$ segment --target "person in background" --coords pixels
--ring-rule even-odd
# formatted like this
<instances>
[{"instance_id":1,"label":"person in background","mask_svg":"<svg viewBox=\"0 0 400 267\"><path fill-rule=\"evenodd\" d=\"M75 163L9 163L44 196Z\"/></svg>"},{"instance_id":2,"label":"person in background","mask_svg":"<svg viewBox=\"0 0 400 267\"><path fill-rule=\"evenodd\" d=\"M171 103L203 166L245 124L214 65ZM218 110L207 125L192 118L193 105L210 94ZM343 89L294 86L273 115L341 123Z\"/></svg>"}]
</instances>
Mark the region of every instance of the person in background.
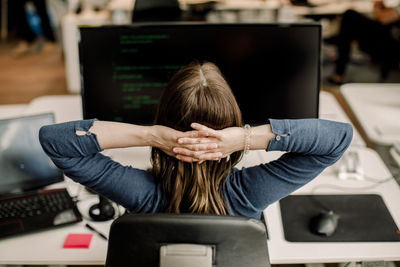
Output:
<instances>
[{"instance_id":1,"label":"person in background","mask_svg":"<svg viewBox=\"0 0 400 267\"><path fill-rule=\"evenodd\" d=\"M39 138L43 149L63 172L75 181L84 185L125 207L128 211L138 213L189 213L244 216L259 219L264 209L269 205L293 192L315 178L327 167L335 163L343 154L352 140L352 127L348 124L318 119L281 120L265 118L265 125L251 127L243 124L240 109L230 88L215 64L209 63L192 63L181 69L174 75L163 92L159 102L153 126L143 126L125 123L101 121L93 119L69 122L41 127ZM129 166L124 166L99 152L105 149L133 147L147 146L152 148L151 155L152 169L148 171ZM235 166L248 150L287 151L284 155L274 161L251 167L236 169Z\"/></svg>"},{"instance_id":2,"label":"person in background","mask_svg":"<svg viewBox=\"0 0 400 267\"><path fill-rule=\"evenodd\" d=\"M20 53L31 52L35 53L40 52L44 45L46 41L53 43L56 41L53 30L51 26L50 19L47 11L46 4L45 0L14 0L11 4L11 9L15 16L15 24L17 32L17 36L23 40L17 46L14 50L14 53ZM26 11L26 3L28 2L32 3L40 20L42 36L38 36L32 28L29 22Z\"/></svg>"},{"instance_id":3,"label":"person in background","mask_svg":"<svg viewBox=\"0 0 400 267\"><path fill-rule=\"evenodd\" d=\"M396 7L385 7L382 1L374 2L374 19L369 18L353 10L349 10L344 13L341 23L339 34L335 39L335 43L338 49L338 56L336 62L335 72L329 81L338 85L342 84L347 65L349 61L351 44L353 41L357 41L360 49L371 55L372 61L381 64L381 79L384 80L392 67L399 64L400 60L400 5Z\"/></svg>"}]
</instances>

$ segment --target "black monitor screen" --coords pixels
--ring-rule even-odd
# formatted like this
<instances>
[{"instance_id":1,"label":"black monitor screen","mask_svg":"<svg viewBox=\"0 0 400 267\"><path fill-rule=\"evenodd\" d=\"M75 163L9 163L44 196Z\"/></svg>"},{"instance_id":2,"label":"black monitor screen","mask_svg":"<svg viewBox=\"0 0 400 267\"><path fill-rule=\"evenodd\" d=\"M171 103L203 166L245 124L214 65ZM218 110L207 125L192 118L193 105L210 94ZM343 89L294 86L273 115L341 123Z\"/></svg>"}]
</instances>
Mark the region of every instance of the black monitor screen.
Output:
<instances>
[{"instance_id":1,"label":"black monitor screen","mask_svg":"<svg viewBox=\"0 0 400 267\"><path fill-rule=\"evenodd\" d=\"M5 195L15 192L20 192L38 188L57 182L63 181L63 174L52 162L43 150L39 142L39 138L38 134L41 126L54 123L54 115L50 113L36 115L9 119L4 120L0 120L0 194Z\"/></svg>"},{"instance_id":2,"label":"black monitor screen","mask_svg":"<svg viewBox=\"0 0 400 267\"><path fill-rule=\"evenodd\" d=\"M121 121L147 125L152 124L158 101L162 90L175 72L184 65L194 61L202 62L209 61L217 65L230 85L242 111L244 122L252 125L265 123L267 118L318 118L318 109L320 66L320 25L315 24L139 24L126 26L111 26L80 28L80 55L84 117L115 121Z\"/></svg>"}]
</instances>

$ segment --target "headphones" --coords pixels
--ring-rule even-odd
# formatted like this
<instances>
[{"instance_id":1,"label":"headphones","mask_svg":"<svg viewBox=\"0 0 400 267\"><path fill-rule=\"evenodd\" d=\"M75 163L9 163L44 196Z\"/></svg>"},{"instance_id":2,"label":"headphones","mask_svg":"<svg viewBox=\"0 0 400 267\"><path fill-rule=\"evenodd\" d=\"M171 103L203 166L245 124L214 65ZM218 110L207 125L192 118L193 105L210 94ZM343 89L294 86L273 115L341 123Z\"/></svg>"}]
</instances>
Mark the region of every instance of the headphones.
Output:
<instances>
[{"instance_id":1,"label":"headphones","mask_svg":"<svg viewBox=\"0 0 400 267\"><path fill-rule=\"evenodd\" d=\"M108 199L101 195L99 195L99 203L92 205L89 210L89 214L91 218L95 221L105 221L113 219L115 214L115 210L112 204Z\"/></svg>"}]
</instances>

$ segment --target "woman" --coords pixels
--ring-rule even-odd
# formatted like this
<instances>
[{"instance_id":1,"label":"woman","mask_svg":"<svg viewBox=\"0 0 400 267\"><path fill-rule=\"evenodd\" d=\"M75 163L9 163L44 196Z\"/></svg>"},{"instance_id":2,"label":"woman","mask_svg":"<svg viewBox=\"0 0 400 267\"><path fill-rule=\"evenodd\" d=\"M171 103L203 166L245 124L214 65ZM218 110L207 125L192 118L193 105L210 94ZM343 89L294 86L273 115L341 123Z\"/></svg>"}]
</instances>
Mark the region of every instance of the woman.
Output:
<instances>
[{"instance_id":1,"label":"woman","mask_svg":"<svg viewBox=\"0 0 400 267\"><path fill-rule=\"evenodd\" d=\"M44 149L58 167L62 169L67 176L120 204L132 212L151 213L161 212L176 213L191 213L246 216L259 219L263 210L270 204L289 194L314 178L326 168L337 161L348 147L352 138L352 127L347 124L316 119L294 120L270 120L267 124L251 128L247 126L243 128L240 110L229 86L216 66L211 63L199 64L195 63L184 67L174 75L160 98L154 126L142 126L122 123L91 120L70 122L42 127L40 134L40 140ZM122 165L99 153L104 149L130 147L134 146L151 146L152 171L146 171ZM240 159L244 151L257 149L289 151L277 160L264 164L239 170L233 167Z\"/></svg>"}]
</instances>

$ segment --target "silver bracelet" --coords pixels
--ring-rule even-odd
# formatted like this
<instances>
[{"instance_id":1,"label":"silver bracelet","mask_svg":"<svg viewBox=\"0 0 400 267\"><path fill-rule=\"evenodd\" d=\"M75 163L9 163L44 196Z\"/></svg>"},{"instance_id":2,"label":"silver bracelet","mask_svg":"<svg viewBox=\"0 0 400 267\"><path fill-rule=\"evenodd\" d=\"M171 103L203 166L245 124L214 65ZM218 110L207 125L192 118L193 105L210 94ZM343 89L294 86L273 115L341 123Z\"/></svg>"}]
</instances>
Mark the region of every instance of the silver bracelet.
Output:
<instances>
[{"instance_id":1,"label":"silver bracelet","mask_svg":"<svg viewBox=\"0 0 400 267\"><path fill-rule=\"evenodd\" d=\"M248 154L250 149L251 133L251 128L249 124L247 124L243 127L245 131L244 148L244 154Z\"/></svg>"}]
</instances>

